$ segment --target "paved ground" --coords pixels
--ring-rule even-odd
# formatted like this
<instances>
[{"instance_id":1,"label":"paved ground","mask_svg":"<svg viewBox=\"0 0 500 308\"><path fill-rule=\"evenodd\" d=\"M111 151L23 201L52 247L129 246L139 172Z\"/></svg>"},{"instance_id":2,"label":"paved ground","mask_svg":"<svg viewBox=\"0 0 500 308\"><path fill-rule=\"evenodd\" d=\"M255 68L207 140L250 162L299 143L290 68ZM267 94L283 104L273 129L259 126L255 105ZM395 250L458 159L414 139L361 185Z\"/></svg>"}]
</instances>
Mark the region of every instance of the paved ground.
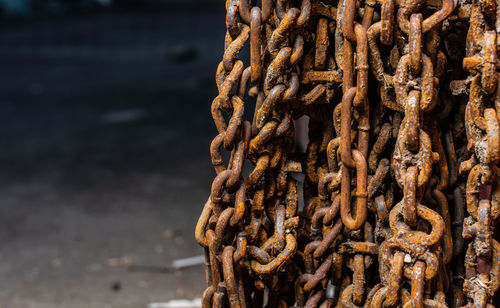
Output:
<instances>
[{"instance_id":1,"label":"paved ground","mask_svg":"<svg viewBox=\"0 0 500 308\"><path fill-rule=\"evenodd\" d=\"M140 271L132 272L115 264L163 266L178 258L201 254L192 236L196 218L208 194L210 181L213 176L207 147L216 130L209 118L209 105L215 93L214 72L220 58L224 32L224 12L215 10L193 11L171 10L162 12L104 13L30 21L0 21L0 177L0 306L12 308L78 307L146 307L148 303L182 297L194 298L200 295L204 287L202 268L198 267L168 274Z\"/></svg>"}]
</instances>

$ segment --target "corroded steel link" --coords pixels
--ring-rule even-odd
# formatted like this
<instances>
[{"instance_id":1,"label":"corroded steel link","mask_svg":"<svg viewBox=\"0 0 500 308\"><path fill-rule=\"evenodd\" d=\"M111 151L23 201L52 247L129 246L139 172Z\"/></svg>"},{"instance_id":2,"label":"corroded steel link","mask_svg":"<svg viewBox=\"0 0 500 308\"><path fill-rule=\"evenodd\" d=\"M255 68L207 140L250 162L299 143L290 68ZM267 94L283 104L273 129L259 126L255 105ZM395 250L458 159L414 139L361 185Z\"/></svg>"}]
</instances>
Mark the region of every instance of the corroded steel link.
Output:
<instances>
[{"instance_id":1,"label":"corroded steel link","mask_svg":"<svg viewBox=\"0 0 500 308\"><path fill-rule=\"evenodd\" d=\"M467 298L467 304L479 307L490 306L493 293L498 289L498 283L490 279L497 275L496 270L498 266L498 244L492 237L491 227L498 214L492 214L492 200L491 185L497 185L498 176L496 172L500 155L499 149L500 141L497 110L489 107L495 104L497 97L493 94L497 87L498 66L497 55L498 46L496 40L499 29L497 25L498 21L491 8L496 5L487 1L474 1L472 5L467 40L466 56L463 60L463 69L470 73L470 81L469 100L466 106L465 113L467 140L467 150L471 154L471 158L460 165L460 173L467 175L466 196L466 206L469 216L464 219L463 237L472 241L467 249L465 260L466 278L464 282L464 292ZM479 268L478 264L485 264L490 267L489 276L487 270Z\"/></svg>"},{"instance_id":2,"label":"corroded steel link","mask_svg":"<svg viewBox=\"0 0 500 308\"><path fill-rule=\"evenodd\" d=\"M425 280L429 280L436 275L439 264L436 259L437 251L441 250L439 244L443 235L444 222L441 216L431 209L419 204L422 197L422 191L429 181L433 164L437 157L438 153L433 153L430 139L424 130L423 123L420 119L424 112L428 112L435 106L434 75L433 62L423 51L423 15L418 13L421 3L408 1L398 9L397 19L399 28L408 35L406 54L399 59L394 77L392 79L396 102L399 108L391 108L394 104L384 104L390 108L396 110L403 110L405 115L400 127L392 164L396 179L403 191L403 200L391 210L389 221L393 237L383 243L392 243L393 248L380 256L382 262L393 254L396 262L389 266L385 265L380 267L380 272L390 269L390 273L395 276L384 282L390 287L386 293L386 305L396 305L401 280L399 273L412 271L410 276L411 280L411 299L403 307L424 307L424 290ZM384 73L380 67L380 54L374 37L381 32L380 24L370 32L372 50L372 62L379 67L374 73ZM418 227L419 220L426 220L431 226L432 230L429 234L410 229ZM405 252L408 259L403 267L401 261L401 255L399 251Z\"/></svg>"},{"instance_id":3,"label":"corroded steel link","mask_svg":"<svg viewBox=\"0 0 500 308\"><path fill-rule=\"evenodd\" d=\"M499 62L500 1L489 0L226 0L226 32L223 52L215 74L217 93L211 104L211 115L217 130L210 145L210 157L215 172L209 194L195 228L195 239L204 250L207 287L202 296L202 307L260 308L265 307L407 308L450 307L500 307L492 300L500 285L500 245L494 231L500 212L500 111Z\"/></svg>"}]
</instances>

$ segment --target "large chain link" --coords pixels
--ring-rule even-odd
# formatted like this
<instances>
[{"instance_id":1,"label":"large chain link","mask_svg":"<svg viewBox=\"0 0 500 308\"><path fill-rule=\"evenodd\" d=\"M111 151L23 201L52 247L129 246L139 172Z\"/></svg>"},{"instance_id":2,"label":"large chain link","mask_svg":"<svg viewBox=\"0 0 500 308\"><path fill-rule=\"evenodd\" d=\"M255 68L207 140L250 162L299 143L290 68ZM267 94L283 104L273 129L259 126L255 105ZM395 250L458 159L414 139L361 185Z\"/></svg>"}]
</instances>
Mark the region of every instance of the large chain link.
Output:
<instances>
[{"instance_id":1,"label":"large chain link","mask_svg":"<svg viewBox=\"0 0 500 308\"><path fill-rule=\"evenodd\" d=\"M493 296L500 285L500 245L493 237L493 226L500 213L500 90L498 86L500 39L500 1L490 0L227 0L224 54L215 74L218 93L210 108L218 133L211 143L210 152L216 175L195 231L196 240L205 250L207 287L202 298L203 307L402 307L406 308L441 307L493 307ZM246 45L250 53L240 59L239 54ZM303 134L307 131L307 143L303 151Z\"/></svg>"}]
</instances>

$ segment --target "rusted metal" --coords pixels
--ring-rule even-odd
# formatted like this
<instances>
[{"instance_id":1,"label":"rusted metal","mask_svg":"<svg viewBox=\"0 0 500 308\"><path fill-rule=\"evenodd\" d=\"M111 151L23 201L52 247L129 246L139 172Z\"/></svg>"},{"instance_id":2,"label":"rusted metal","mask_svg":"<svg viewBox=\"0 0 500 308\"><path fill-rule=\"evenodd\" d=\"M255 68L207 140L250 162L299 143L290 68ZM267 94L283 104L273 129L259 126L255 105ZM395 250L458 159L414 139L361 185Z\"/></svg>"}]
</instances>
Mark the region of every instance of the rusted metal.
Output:
<instances>
[{"instance_id":1,"label":"rusted metal","mask_svg":"<svg viewBox=\"0 0 500 308\"><path fill-rule=\"evenodd\" d=\"M500 245L494 237L493 227L500 213L500 113L499 60L500 2L492 0L227 0L225 49L216 73L218 94L212 102L211 111L217 133L210 146L210 156L216 174L195 230L195 239L205 250L207 287L202 297L202 307L412 307L494 307L493 296L500 286ZM308 130L295 121L303 115L309 120ZM249 51L248 63L238 56L246 47ZM307 141L297 138L307 130Z\"/></svg>"}]
</instances>

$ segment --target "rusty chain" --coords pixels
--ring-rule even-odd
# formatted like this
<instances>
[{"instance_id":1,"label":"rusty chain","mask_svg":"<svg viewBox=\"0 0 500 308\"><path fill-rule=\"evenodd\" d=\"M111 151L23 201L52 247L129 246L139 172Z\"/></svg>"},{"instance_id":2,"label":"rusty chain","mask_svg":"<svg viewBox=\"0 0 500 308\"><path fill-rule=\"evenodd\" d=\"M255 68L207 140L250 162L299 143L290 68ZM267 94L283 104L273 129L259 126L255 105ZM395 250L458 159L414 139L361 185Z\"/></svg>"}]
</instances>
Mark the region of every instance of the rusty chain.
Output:
<instances>
[{"instance_id":1,"label":"rusty chain","mask_svg":"<svg viewBox=\"0 0 500 308\"><path fill-rule=\"evenodd\" d=\"M196 241L205 249L207 287L202 298L202 307L401 307L405 308L442 307L493 307L493 297L500 285L500 244L494 238L494 224L500 213L500 90L498 86L500 39L500 1L494 0L226 0L226 33L223 58L216 70L217 97L212 101L211 112L218 134L211 143L210 154L216 175L195 230ZM240 54L245 47L249 52Z\"/></svg>"}]
</instances>

